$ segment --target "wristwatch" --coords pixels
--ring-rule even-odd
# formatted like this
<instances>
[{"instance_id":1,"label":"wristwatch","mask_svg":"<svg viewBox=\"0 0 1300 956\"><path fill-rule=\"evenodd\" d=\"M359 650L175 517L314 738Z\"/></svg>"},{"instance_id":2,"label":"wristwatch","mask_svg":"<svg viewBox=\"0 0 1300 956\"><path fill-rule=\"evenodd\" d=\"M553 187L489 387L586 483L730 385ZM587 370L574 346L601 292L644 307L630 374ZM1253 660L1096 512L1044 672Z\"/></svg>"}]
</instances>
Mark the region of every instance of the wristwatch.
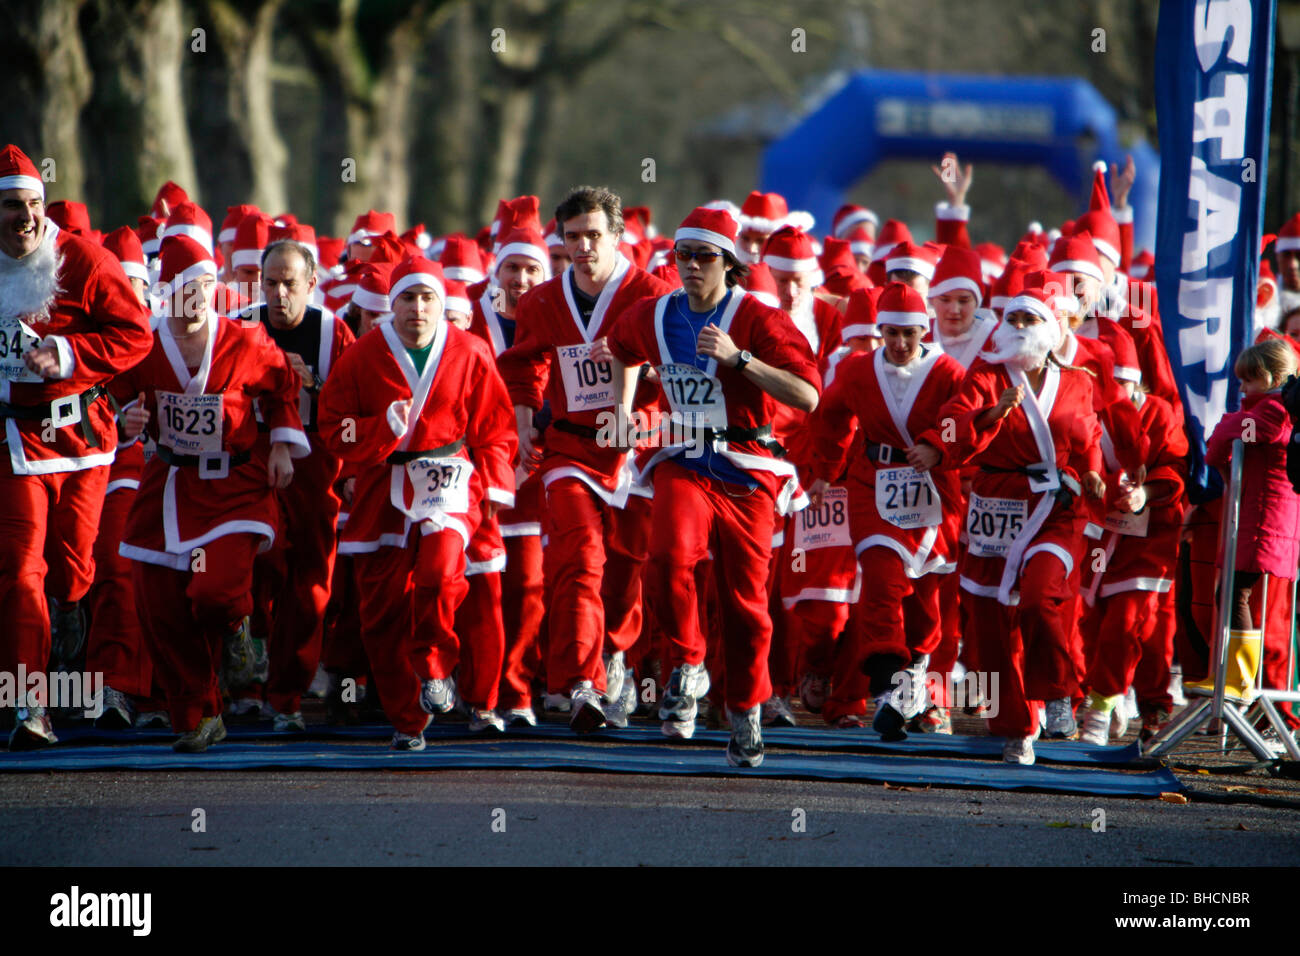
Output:
<instances>
[{"instance_id":1,"label":"wristwatch","mask_svg":"<svg viewBox=\"0 0 1300 956\"><path fill-rule=\"evenodd\" d=\"M742 350L739 353L735 367L737 371L743 370L754 358L751 352L747 350Z\"/></svg>"}]
</instances>

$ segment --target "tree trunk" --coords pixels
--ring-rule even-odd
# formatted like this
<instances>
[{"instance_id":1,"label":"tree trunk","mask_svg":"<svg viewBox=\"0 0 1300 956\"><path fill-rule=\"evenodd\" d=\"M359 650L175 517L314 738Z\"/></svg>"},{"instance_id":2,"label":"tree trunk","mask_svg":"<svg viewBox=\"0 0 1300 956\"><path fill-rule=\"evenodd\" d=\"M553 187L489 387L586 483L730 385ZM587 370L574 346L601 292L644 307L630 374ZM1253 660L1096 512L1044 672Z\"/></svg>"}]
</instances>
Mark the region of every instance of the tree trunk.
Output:
<instances>
[{"instance_id":1,"label":"tree trunk","mask_svg":"<svg viewBox=\"0 0 1300 956\"><path fill-rule=\"evenodd\" d=\"M420 159L414 163L414 193L411 213L413 221L423 221L432 235L475 229L472 214L476 144L479 140L478 77L486 45L478 41L474 33L474 19L467 4L458 3L441 29L437 30L429 47L429 61L440 64L441 83L429 83L417 92L422 102L423 123L417 133L416 148Z\"/></svg>"}]
</instances>

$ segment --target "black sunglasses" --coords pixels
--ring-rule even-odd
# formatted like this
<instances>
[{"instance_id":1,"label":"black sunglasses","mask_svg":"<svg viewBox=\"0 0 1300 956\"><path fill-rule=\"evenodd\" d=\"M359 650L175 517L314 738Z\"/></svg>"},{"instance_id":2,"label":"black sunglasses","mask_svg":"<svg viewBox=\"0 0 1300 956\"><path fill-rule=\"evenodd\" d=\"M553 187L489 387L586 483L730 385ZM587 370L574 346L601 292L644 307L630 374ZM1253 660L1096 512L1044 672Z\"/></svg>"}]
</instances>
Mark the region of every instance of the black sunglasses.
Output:
<instances>
[{"instance_id":1,"label":"black sunglasses","mask_svg":"<svg viewBox=\"0 0 1300 956\"><path fill-rule=\"evenodd\" d=\"M678 262L688 262L693 259L699 261L703 264L712 263L724 255L721 251L699 250L689 250L678 247L674 247L674 253Z\"/></svg>"}]
</instances>

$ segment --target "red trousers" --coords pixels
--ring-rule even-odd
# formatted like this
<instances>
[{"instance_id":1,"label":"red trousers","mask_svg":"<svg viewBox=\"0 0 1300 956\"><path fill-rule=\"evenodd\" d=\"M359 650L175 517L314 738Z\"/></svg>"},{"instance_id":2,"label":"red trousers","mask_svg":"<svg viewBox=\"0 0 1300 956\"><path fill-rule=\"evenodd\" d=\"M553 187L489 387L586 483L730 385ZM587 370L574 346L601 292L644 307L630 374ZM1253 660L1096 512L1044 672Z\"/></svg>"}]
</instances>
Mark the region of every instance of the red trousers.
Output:
<instances>
[{"instance_id":1,"label":"red trousers","mask_svg":"<svg viewBox=\"0 0 1300 956\"><path fill-rule=\"evenodd\" d=\"M19 662L31 673L47 671L51 650L51 634L46 592L61 601L79 601L88 591L94 579L93 549L105 495L110 466L36 476L14 476L7 449L0 452L0 583L0 608L4 609L5 626L0 631L0 670L16 673Z\"/></svg>"},{"instance_id":2,"label":"red trousers","mask_svg":"<svg viewBox=\"0 0 1300 956\"><path fill-rule=\"evenodd\" d=\"M1156 657L1161 650L1154 646L1159 640L1157 614L1161 596L1158 592L1133 590L1120 592L1098 600L1097 605L1084 620L1088 660L1085 686L1095 693L1108 697L1124 694L1134 682L1139 662L1146 657ZM1168 668L1166 664L1166 685L1168 677Z\"/></svg>"},{"instance_id":3,"label":"red trousers","mask_svg":"<svg viewBox=\"0 0 1300 956\"><path fill-rule=\"evenodd\" d=\"M92 673L102 672L104 684L123 693L137 697L150 697L153 685L153 666L148 652L144 629L137 611L132 575L132 561L121 556L118 551L127 516L136 496L135 488L121 487L107 495L102 510L99 531L94 548L95 580L87 596L90 627L87 639L87 670Z\"/></svg>"},{"instance_id":4,"label":"red trousers","mask_svg":"<svg viewBox=\"0 0 1300 956\"><path fill-rule=\"evenodd\" d=\"M547 663L547 689L552 694L566 694L581 681L591 681L597 692L605 691L605 671L602 655L607 637L630 647L639 636L641 575L644 558L644 506L629 500L630 511L606 505L580 479L562 478L547 486L543 527L547 540L543 555L549 633ZM607 632L607 620L615 625L616 632Z\"/></svg>"},{"instance_id":5,"label":"red trousers","mask_svg":"<svg viewBox=\"0 0 1300 956\"><path fill-rule=\"evenodd\" d=\"M136 605L143 610L144 631L157 680L165 693L173 727L180 734L196 728L201 718L221 715L223 708L218 679L225 636L252 610L252 577L254 557L262 537L243 533L223 536L204 546L203 564L198 569L181 571L140 561L131 563Z\"/></svg>"},{"instance_id":6,"label":"red trousers","mask_svg":"<svg viewBox=\"0 0 1300 956\"><path fill-rule=\"evenodd\" d=\"M450 676L460 657L460 646L454 627L456 611L470 589L464 574L464 541L457 532L448 529L424 536L418 527L412 529L406 547L380 547L377 551L353 556L359 592L363 639L383 709L394 727L403 734L419 734L428 720L418 701L423 680Z\"/></svg>"},{"instance_id":7,"label":"red trousers","mask_svg":"<svg viewBox=\"0 0 1300 956\"><path fill-rule=\"evenodd\" d=\"M456 613L455 630L460 637L461 649L457 688L459 694L470 707L481 709L496 709L498 702L498 687L502 674L505 644L502 604L502 576L500 572L485 572L467 576L468 593Z\"/></svg>"},{"instance_id":8,"label":"red trousers","mask_svg":"<svg viewBox=\"0 0 1300 956\"><path fill-rule=\"evenodd\" d=\"M998 676L997 697L991 702L996 713L988 718L991 735L1007 737L1032 737L1038 725L1036 702L1077 696L1078 686L1069 644L1073 623L1068 616L1074 604L1066 570L1059 557L1049 552L1038 552L1025 564L1019 580L1020 604L1014 607L1004 607L994 598L965 593L962 601L971 608L968 624L979 647L979 658L983 669Z\"/></svg>"},{"instance_id":9,"label":"red trousers","mask_svg":"<svg viewBox=\"0 0 1300 956\"><path fill-rule=\"evenodd\" d=\"M884 675L873 673L872 658L888 658L906 664L918 655L929 654L940 644L941 632L940 586L945 575L927 574L917 578L908 578L902 559L893 551L884 547L872 547L865 550L858 556L863 572L863 584L857 623L861 636L859 648L860 662L872 677L871 694L886 693L892 685Z\"/></svg>"},{"instance_id":10,"label":"red trousers","mask_svg":"<svg viewBox=\"0 0 1300 956\"><path fill-rule=\"evenodd\" d=\"M344 676L364 676L369 667L361 635L360 606L360 595L356 584L353 559L351 555L340 555L336 558L322 644L322 663L327 671Z\"/></svg>"},{"instance_id":11,"label":"red trousers","mask_svg":"<svg viewBox=\"0 0 1300 956\"><path fill-rule=\"evenodd\" d=\"M938 596L940 604L940 638L931 655L929 668L931 672L943 676L944 680L930 685L931 700L937 707L952 707L949 691L953 684L948 678L957 662L961 648L961 593L958 573L941 575Z\"/></svg>"},{"instance_id":12,"label":"red trousers","mask_svg":"<svg viewBox=\"0 0 1300 956\"><path fill-rule=\"evenodd\" d=\"M257 595L268 595L274 608L268 635L269 674L265 689L267 702L279 713L294 713L301 709L301 698L312 682L321 659L324 618L329 599L336 549L336 526L339 502L330 487L338 471L338 461L319 449L295 463L295 478L287 488L276 491L283 518L281 533L274 549L258 559L255 571L260 579Z\"/></svg>"},{"instance_id":13,"label":"red trousers","mask_svg":"<svg viewBox=\"0 0 1300 956\"><path fill-rule=\"evenodd\" d=\"M1191 682L1206 677L1215 624L1215 592L1217 576L1216 565L1222 499L1217 499L1197 506L1187 525L1192 537L1179 559L1180 582L1189 585L1180 589L1179 608L1179 624L1176 636L1176 652L1182 667L1184 681Z\"/></svg>"},{"instance_id":14,"label":"red trousers","mask_svg":"<svg viewBox=\"0 0 1300 956\"><path fill-rule=\"evenodd\" d=\"M748 710L768 699L772 692L767 663L773 625L768 610L768 579L775 504L763 489L748 490L727 486L666 460L655 468L654 520L651 536L652 602L667 638L669 666L703 663L708 645L701 625L696 568L707 561L711 542L715 559L712 564L716 581L726 682L725 703L732 710Z\"/></svg>"},{"instance_id":15,"label":"red trousers","mask_svg":"<svg viewBox=\"0 0 1300 956\"><path fill-rule=\"evenodd\" d=\"M506 568L501 574L501 612L505 638L504 657L498 693L498 704L503 710L531 707L533 678L540 672L541 660L539 640L545 616L545 603L543 597L542 547L539 535L522 535L504 538L507 556Z\"/></svg>"}]
</instances>

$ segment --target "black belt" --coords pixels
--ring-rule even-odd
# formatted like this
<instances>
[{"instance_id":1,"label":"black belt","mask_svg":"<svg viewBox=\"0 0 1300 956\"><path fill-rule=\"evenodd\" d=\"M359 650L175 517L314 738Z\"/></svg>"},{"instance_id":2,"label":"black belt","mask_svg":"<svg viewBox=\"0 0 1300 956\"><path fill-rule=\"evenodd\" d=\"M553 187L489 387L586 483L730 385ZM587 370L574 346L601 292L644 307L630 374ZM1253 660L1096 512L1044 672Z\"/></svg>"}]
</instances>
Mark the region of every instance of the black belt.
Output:
<instances>
[{"instance_id":1,"label":"black belt","mask_svg":"<svg viewBox=\"0 0 1300 956\"><path fill-rule=\"evenodd\" d=\"M1081 495L1083 490L1079 481L1062 471L1057 470L1060 486L1055 493L1058 502L1068 507L1072 504L1074 497ZM1045 481L1048 475L1048 468L1027 466L1012 468L1000 468L990 465L980 464L980 470L986 473L1022 474L1038 482Z\"/></svg>"},{"instance_id":2,"label":"black belt","mask_svg":"<svg viewBox=\"0 0 1300 956\"><path fill-rule=\"evenodd\" d=\"M0 418L8 418L43 421L47 418L51 420L68 417L75 402L80 406L80 423L82 435L88 446L92 448L102 447L99 437L92 430L88 415L88 409L94 402L108 393L103 385L95 385L79 394L63 396L48 403L34 406L16 405L0 402Z\"/></svg>"},{"instance_id":3,"label":"black belt","mask_svg":"<svg viewBox=\"0 0 1300 956\"><path fill-rule=\"evenodd\" d=\"M554 419L550 422L550 426L560 431L580 437L596 440L600 433L596 428L579 424L566 419Z\"/></svg>"},{"instance_id":4,"label":"black belt","mask_svg":"<svg viewBox=\"0 0 1300 956\"><path fill-rule=\"evenodd\" d=\"M157 456L167 464L179 467L193 467L206 466L211 462L215 462L221 459L221 453L214 455L198 455L180 454L161 444L157 446ZM237 467L251 461L251 451L245 451L229 454L228 467Z\"/></svg>"},{"instance_id":5,"label":"black belt","mask_svg":"<svg viewBox=\"0 0 1300 956\"><path fill-rule=\"evenodd\" d=\"M385 461L389 464L403 465L411 461L422 458L436 458L450 455L461 449L465 444L466 439L463 437L451 443L431 450L409 451L398 451L389 455Z\"/></svg>"},{"instance_id":6,"label":"black belt","mask_svg":"<svg viewBox=\"0 0 1300 956\"><path fill-rule=\"evenodd\" d=\"M868 459L879 465L907 464L906 451L883 443L873 443L867 442L864 447L864 451Z\"/></svg>"},{"instance_id":7,"label":"black belt","mask_svg":"<svg viewBox=\"0 0 1300 956\"><path fill-rule=\"evenodd\" d=\"M778 457L785 457L787 451L772 437L772 426L768 423L751 428L736 426L728 426L722 429L700 426L695 430L706 433L709 439L731 442L736 441L755 441ZM561 431L596 441L602 434L598 429L573 422L566 419L556 419L551 422L551 426ZM639 439L655 433L652 431L634 434L633 439Z\"/></svg>"}]
</instances>

